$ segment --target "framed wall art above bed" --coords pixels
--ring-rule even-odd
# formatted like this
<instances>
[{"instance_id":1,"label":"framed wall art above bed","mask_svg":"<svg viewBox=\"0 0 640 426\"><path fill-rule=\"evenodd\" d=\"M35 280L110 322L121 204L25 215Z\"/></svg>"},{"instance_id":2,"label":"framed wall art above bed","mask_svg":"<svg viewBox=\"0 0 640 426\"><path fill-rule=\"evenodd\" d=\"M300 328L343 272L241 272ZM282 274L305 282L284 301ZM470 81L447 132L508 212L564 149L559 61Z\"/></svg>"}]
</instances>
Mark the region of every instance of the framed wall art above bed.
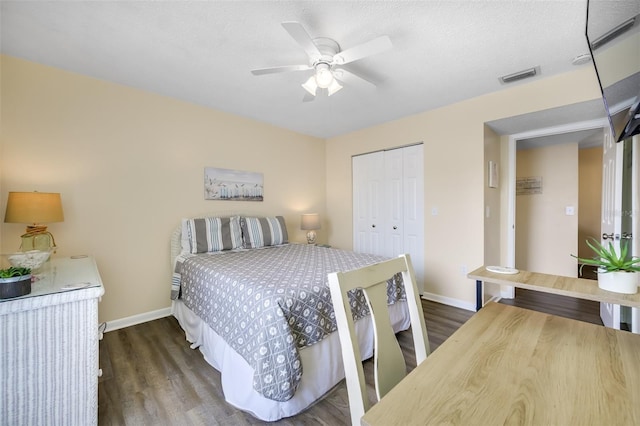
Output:
<instances>
[{"instance_id":1,"label":"framed wall art above bed","mask_svg":"<svg viewBox=\"0 0 640 426\"><path fill-rule=\"evenodd\" d=\"M209 167L204 168L204 195L206 200L248 201L263 201L263 174L256 172L250 172L228 169Z\"/></svg>"}]
</instances>

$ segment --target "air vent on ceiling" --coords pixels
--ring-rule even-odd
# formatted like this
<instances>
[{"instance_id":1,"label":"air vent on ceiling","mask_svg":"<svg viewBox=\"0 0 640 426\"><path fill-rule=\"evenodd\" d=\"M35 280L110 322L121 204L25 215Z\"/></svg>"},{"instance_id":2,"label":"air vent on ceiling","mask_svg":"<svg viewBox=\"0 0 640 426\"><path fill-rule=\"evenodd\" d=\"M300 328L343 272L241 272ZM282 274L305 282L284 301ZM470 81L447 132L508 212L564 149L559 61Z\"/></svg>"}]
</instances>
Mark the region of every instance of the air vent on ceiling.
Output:
<instances>
[{"instance_id":1,"label":"air vent on ceiling","mask_svg":"<svg viewBox=\"0 0 640 426\"><path fill-rule=\"evenodd\" d=\"M503 84L511 83L517 81L528 78L533 77L539 73L539 67L535 67L529 69L523 70L518 72L503 76L499 77L499 81Z\"/></svg>"},{"instance_id":2,"label":"air vent on ceiling","mask_svg":"<svg viewBox=\"0 0 640 426\"><path fill-rule=\"evenodd\" d=\"M634 26L639 15L636 15L602 35L591 43L592 50L596 50L605 44L618 37L622 34L630 29Z\"/></svg>"}]
</instances>

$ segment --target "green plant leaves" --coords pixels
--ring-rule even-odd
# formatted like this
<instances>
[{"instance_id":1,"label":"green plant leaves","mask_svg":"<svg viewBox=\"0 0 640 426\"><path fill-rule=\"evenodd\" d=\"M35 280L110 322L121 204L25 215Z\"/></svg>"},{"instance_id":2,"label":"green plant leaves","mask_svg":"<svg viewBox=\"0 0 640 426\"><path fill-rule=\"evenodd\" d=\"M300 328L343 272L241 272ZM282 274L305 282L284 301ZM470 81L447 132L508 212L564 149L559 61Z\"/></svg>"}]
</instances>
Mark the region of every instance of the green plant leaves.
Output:
<instances>
[{"instance_id":1,"label":"green plant leaves","mask_svg":"<svg viewBox=\"0 0 640 426\"><path fill-rule=\"evenodd\" d=\"M593 250L596 255L594 258L581 258L574 255L571 255L583 264L596 266L607 272L619 271L636 272L640 272L640 257L628 257L628 241L621 242L620 254L617 253L613 244L609 241L608 246L604 245L594 238L586 239L586 244Z\"/></svg>"},{"instance_id":2,"label":"green plant leaves","mask_svg":"<svg viewBox=\"0 0 640 426\"><path fill-rule=\"evenodd\" d=\"M6 269L1 269L0 272L0 278L8 278L21 276L25 275L29 275L32 271L28 268L20 267L15 267L11 267Z\"/></svg>"}]
</instances>

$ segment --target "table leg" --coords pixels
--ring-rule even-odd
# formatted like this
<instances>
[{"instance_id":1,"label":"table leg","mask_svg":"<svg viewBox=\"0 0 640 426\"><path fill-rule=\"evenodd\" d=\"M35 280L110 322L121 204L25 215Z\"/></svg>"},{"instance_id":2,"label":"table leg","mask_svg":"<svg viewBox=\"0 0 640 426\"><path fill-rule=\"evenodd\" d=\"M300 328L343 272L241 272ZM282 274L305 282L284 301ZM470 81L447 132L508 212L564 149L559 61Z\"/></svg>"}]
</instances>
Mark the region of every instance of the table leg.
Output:
<instances>
[{"instance_id":1,"label":"table leg","mask_svg":"<svg viewBox=\"0 0 640 426\"><path fill-rule=\"evenodd\" d=\"M479 311L483 306L483 281L479 280L476 280L476 311Z\"/></svg>"}]
</instances>

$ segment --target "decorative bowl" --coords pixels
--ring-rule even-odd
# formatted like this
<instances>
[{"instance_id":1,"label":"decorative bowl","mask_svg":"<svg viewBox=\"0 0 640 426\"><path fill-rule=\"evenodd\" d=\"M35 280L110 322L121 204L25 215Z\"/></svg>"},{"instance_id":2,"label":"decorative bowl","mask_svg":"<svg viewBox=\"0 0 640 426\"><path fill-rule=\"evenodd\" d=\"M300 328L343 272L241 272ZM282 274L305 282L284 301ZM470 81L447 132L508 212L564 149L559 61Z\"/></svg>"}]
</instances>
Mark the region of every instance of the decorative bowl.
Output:
<instances>
[{"instance_id":1,"label":"decorative bowl","mask_svg":"<svg viewBox=\"0 0 640 426\"><path fill-rule=\"evenodd\" d=\"M29 250L31 251L19 252L13 253L5 255L12 266L18 267L22 267L31 269L32 271L37 270L48 260L51 254L51 250Z\"/></svg>"}]
</instances>

